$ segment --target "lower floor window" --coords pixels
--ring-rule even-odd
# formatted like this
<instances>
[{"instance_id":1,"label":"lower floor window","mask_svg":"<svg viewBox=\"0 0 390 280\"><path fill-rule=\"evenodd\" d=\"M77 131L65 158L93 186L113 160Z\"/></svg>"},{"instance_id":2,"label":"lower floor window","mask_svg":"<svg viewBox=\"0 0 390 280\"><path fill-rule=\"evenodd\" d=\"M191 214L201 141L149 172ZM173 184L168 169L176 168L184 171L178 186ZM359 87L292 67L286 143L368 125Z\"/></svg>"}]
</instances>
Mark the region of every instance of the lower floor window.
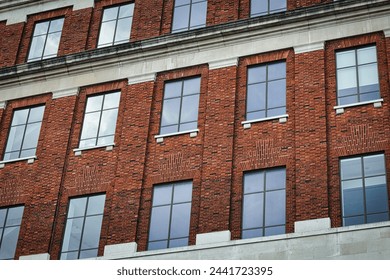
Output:
<instances>
[{"instance_id":1,"label":"lower floor window","mask_svg":"<svg viewBox=\"0 0 390 280\"><path fill-rule=\"evenodd\" d=\"M244 175L244 188L242 220L242 238L249 238L281 234L285 233L285 226L286 220L285 216L286 208L286 194L285 190L286 180L286 168L273 168L271 169L261 170L246 172Z\"/></svg>"},{"instance_id":2,"label":"lower floor window","mask_svg":"<svg viewBox=\"0 0 390 280\"><path fill-rule=\"evenodd\" d=\"M24 210L24 206L20 206L16 207L2 208L0 210L0 260L9 260L14 259L15 255L21 222Z\"/></svg>"}]
</instances>

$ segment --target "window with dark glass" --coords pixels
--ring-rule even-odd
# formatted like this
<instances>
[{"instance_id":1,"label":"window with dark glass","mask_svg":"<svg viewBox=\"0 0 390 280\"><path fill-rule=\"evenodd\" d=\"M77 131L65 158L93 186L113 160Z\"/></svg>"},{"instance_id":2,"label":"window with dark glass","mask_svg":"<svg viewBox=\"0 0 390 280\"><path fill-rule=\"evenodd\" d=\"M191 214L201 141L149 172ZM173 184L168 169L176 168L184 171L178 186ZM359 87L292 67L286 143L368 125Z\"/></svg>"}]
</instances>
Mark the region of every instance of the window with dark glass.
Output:
<instances>
[{"instance_id":1,"label":"window with dark glass","mask_svg":"<svg viewBox=\"0 0 390 280\"><path fill-rule=\"evenodd\" d=\"M108 145L113 145L114 141L120 96L120 92L115 92L93 96L88 97L86 106L85 113L81 135L79 148L84 148Z\"/></svg>"},{"instance_id":2,"label":"window with dark glass","mask_svg":"<svg viewBox=\"0 0 390 280\"><path fill-rule=\"evenodd\" d=\"M370 155L348 158L340 160L341 182L343 226L371 223L383 221L389 221L389 216L388 199L385 160L384 154L379 154L375 155Z\"/></svg>"},{"instance_id":3,"label":"window with dark glass","mask_svg":"<svg viewBox=\"0 0 390 280\"><path fill-rule=\"evenodd\" d=\"M152 250L177 247L183 246L187 246L189 241L189 232L191 211L192 191L192 181L187 181L185 182L172 183L159 185L154 187L149 236L148 246L148 250Z\"/></svg>"},{"instance_id":4,"label":"window with dark glass","mask_svg":"<svg viewBox=\"0 0 390 280\"><path fill-rule=\"evenodd\" d=\"M44 111L45 106L38 106L34 107L16 110L14 111L11 125L8 137L8 139L4 155L4 161L35 156L43 117Z\"/></svg>"},{"instance_id":5,"label":"window with dark glass","mask_svg":"<svg viewBox=\"0 0 390 280\"><path fill-rule=\"evenodd\" d=\"M54 19L42 22L36 23L35 26L29 52L28 58L28 62L40 60L58 56L57 55L64 21L64 18L60 18L58 19Z\"/></svg>"},{"instance_id":6,"label":"window with dark glass","mask_svg":"<svg viewBox=\"0 0 390 280\"><path fill-rule=\"evenodd\" d=\"M286 193L285 189L286 181L286 172L285 168L275 168L271 169L252 171L244 173L244 190L242 216L242 238L249 238L281 234L285 234L285 227L286 219L285 215L286 209Z\"/></svg>"},{"instance_id":7,"label":"window with dark glass","mask_svg":"<svg viewBox=\"0 0 390 280\"><path fill-rule=\"evenodd\" d=\"M197 129L198 112L200 92L200 77L174 81L165 83L164 94L160 132L161 135L164 134L187 131Z\"/></svg>"},{"instance_id":8,"label":"window with dark glass","mask_svg":"<svg viewBox=\"0 0 390 280\"><path fill-rule=\"evenodd\" d=\"M204 27L206 26L207 4L207 0L175 0L175 4L173 16L172 32L177 32L189 30Z\"/></svg>"},{"instance_id":9,"label":"window with dark glass","mask_svg":"<svg viewBox=\"0 0 390 280\"><path fill-rule=\"evenodd\" d=\"M0 260L9 260L14 259L19 235L20 227L24 209L24 206L17 206L19 207L0 208Z\"/></svg>"},{"instance_id":10,"label":"window with dark glass","mask_svg":"<svg viewBox=\"0 0 390 280\"><path fill-rule=\"evenodd\" d=\"M249 67L248 69L247 88L246 113L246 120L253 120L276 116L280 116L286 114L286 62L275 62L277 63L272 63Z\"/></svg>"},{"instance_id":11,"label":"window with dark glass","mask_svg":"<svg viewBox=\"0 0 390 280\"><path fill-rule=\"evenodd\" d=\"M368 46L359 48L336 52L337 78L337 89L338 105L344 105L368 101L379 99L380 97L378 74L376 46Z\"/></svg>"},{"instance_id":12,"label":"window with dark glass","mask_svg":"<svg viewBox=\"0 0 390 280\"><path fill-rule=\"evenodd\" d=\"M124 5L112 7L104 9L102 21L99 36L98 44L98 48L103 47L129 42L130 38L133 17L134 7L134 3Z\"/></svg>"},{"instance_id":13,"label":"window with dark glass","mask_svg":"<svg viewBox=\"0 0 390 280\"><path fill-rule=\"evenodd\" d=\"M70 199L66 224L60 259L80 259L97 257L104 210L105 200L105 194L97 195Z\"/></svg>"},{"instance_id":14,"label":"window with dark glass","mask_svg":"<svg viewBox=\"0 0 390 280\"><path fill-rule=\"evenodd\" d=\"M251 2L250 13L251 17L260 16L279 12L286 11L286 0L251 0Z\"/></svg>"}]
</instances>

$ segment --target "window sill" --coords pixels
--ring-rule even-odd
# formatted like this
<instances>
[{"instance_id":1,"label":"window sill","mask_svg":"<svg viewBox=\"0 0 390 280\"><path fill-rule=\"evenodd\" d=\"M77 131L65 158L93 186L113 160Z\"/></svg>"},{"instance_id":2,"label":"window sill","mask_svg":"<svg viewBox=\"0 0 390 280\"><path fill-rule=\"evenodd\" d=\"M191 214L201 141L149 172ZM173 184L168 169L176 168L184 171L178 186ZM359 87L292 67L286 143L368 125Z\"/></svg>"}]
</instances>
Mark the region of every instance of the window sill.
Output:
<instances>
[{"instance_id":1,"label":"window sill","mask_svg":"<svg viewBox=\"0 0 390 280\"><path fill-rule=\"evenodd\" d=\"M82 155L82 151L85 151L95 149L106 147L106 151L111 151L115 145L115 143L112 143L110 144L101 145L97 146L89 147L79 148L73 149L75 156L80 156Z\"/></svg>"},{"instance_id":2,"label":"window sill","mask_svg":"<svg viewBox=\"0 0 390 280\"><path fill-rule=\"evenodd\" d=\"M155 138L157 143L161 143L163 142L165 137L169 137L179 135L186 134L190 134L191 139L192 138L196 137L199 132L199 129L193 129L195 130L190 130L179 132L178 132L167 134L156 135Z\"/></svg>"},{"instance_id":3,"label":"window sill","mask_svg":"<svg viewBox=\"0 0 390 280\"><path fill-rule=\"evenodd\" d=\"M375 100L366 101L364 102L354 103L343 105L335 106L334 109L336 110L336 114L342 114L345 112L345 108L360 106L369 104L373 104L375 108L380 108L382 107L383 99L377 99Z\"/></svg>"},{"instance_id":4,"label":"window sill","mask_svg":"<svg viewBox=\"0 0 390 280\"><path fill-rule=\"evenodd\" d=\"M10 160L0 161L0 169L4 168L6 164L15 162L22 161L26 160L28 164L30 164L34 163L34 161L38 158L35 156L30 156L32 157L27 157L14 159Z\"/></svg>"},{"instance_id":5,"label":"window sill","mask_svg":"<svg viewBox=\"0 0 390 280\"><path fill-rule=\"evenodd\" d=\"M244 129L248 129L251 128L251 124L254 123L258 122L262 122L266 121L279 119L279 123L285 123L287 122L288 114L284 114L284 115L275 116L266 118L257 119L245 121L241 122L241 125L242 123Z\"/></svg>"}]
</instances>

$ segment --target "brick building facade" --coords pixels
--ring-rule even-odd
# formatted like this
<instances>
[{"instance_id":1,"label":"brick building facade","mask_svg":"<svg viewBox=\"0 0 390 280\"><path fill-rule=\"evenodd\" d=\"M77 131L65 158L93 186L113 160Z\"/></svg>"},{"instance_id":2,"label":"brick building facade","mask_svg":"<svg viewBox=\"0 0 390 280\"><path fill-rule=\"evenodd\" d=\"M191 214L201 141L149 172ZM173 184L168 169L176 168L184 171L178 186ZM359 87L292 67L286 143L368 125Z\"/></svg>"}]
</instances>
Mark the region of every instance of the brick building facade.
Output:
<instances>
[{"instance_id":1,"label":"brick building facade","mask_svg":"<svg viewBox=\"0 0 390 280\"><path fill-rule=\"evenodd\" d=\"M390 3L384 0L307 1L203 0L131 1L127 0L45 1L19 0L0 4L0 259L145 258L390 258L390 231L389 212L390 174ZM354 237L360 245L351 243Z\"/></svg>"}]
</instances>

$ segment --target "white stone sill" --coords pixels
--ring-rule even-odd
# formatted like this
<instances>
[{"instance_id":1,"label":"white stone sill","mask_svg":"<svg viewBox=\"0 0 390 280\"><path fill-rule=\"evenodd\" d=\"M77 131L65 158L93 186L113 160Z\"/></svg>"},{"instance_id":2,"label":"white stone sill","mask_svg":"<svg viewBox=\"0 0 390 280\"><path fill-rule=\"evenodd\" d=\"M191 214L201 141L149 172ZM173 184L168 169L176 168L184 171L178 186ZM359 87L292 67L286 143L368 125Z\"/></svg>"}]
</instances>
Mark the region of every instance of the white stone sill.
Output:
<instances>
[{"instance_id":1,"label":"white stone sill","mask_svg":"<svg viewBox=\"0 0 390 280\"><path fill-rule=\"evenodd\" d=\"M373 100L362 102L354 103L343 105L334 106L334 108L336 112L336 114L340 114L344 113L345 109L345 108L361 106L369 104L373 104L375 108L379 108L382 107L383 99L375 99L377 100Z\"/></svg>"},{"instance_id":2,"label":"white stone sill","mask_svg":"<svg viewBox=\"0 0 390 280\"><path fill-rule=\"evenodd\" d=\"M0 161L0 169L4 168L6 164L20 161L24 161L26 160L28 164L30 164L34 163L34 161L38 158L35 156L29 156L31 157L27 157L15 159L10 160Z\"/></svg>"},{"instance_id":3,"label":"white stone sill","mask_svg":"<svg viewBox=\"0 0 390 280\"><path fill-rule=\"evenodd\" d=\"M251 124L253 123L269 121L270 120L274 120L279 119L279 123L286 123L289 116L288 114L283 114L285 115L274 116L266 118L257 119L245 121L241 122L242 126L243 124L244 129L248 129L251 128Z\"/></svg>"},{"instance_id":4,"label":"white stone sill","mask_svg":"<svg viewBox=\"0 0 390 280\"><path fill-rule=\"evenodd\" d=\"M115 145L115 143L112 143L108 144L101 145L90 147L79 148L73 149L73 151L75 154L75 156L79 156L83 153L81 152L84 151L91 150L101 148L106 148L107 151L111 151Z\"/></svg>"},{"instance_id":5,"label":"white stone sill","mask_svg":"<svg viewBox=\"0 0 390 280\"><path fill-rule=\"evenodd\" d=\"M199 129L193 129L195 130L190 130L179 132L167 134L155 135L154 138L155 138L157 143L162 143L164 140L164 138L169 137L186 134L190 134L191 139L192 138L196 137L199 132Z\"/></svg>"}]
</instances>

